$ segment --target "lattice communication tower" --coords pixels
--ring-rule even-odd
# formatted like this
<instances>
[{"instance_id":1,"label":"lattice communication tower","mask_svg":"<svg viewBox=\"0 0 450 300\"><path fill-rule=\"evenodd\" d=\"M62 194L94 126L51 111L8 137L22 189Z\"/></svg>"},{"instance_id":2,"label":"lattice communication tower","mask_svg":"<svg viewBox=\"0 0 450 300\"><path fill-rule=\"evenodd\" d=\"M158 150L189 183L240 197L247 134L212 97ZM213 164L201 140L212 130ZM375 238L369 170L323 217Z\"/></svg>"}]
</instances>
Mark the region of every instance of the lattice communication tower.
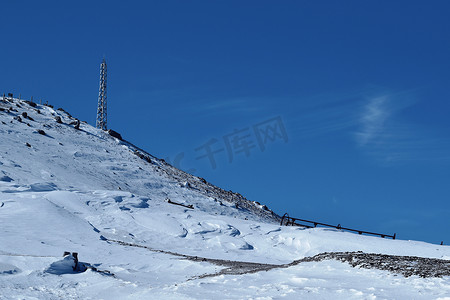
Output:
<instances>
[{"instance_id":1,"label":"lattice communication tower","mask_svg":"<svg viewBox=\"0 0 450 300\"><path fill-rule=\"evenodd\" d=\"M104 58L103 60L100 67L100 81L98 101L97 116L96 123L96 127L103 130L107 130L107 68L106 61Z\"/></svg>"}]
</instances>

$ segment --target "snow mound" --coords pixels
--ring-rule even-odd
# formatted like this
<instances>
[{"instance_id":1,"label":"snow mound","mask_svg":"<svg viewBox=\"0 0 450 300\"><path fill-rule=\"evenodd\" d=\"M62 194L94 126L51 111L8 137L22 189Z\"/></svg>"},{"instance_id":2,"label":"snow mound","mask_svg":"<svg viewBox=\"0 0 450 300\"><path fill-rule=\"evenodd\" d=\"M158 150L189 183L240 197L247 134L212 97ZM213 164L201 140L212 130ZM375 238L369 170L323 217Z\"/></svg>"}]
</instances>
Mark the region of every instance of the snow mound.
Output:
<instances>
[{"instance_id":1,"label":"snow mound","mask_svg":"<svg viewBox=\"0 0 450 300\"><path fill-rule=\"evenodd\" d=\"M63 259L52 263L49 268L44 271L51 274L59 275L66 274L73 274L78 273L75 271L76 267L75 258L71 255L66 255Z\"/></svg>"}]
</instances>

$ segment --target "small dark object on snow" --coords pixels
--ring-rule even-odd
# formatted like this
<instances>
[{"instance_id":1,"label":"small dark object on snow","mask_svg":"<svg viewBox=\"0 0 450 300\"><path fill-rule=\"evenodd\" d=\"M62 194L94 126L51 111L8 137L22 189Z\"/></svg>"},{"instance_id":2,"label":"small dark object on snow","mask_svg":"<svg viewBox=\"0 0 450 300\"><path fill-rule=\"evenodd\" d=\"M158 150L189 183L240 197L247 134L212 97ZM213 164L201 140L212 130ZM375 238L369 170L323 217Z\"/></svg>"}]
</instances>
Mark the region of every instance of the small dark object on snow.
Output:
<instances>
[{"instance_id":1,"label":"small dark object on snow","mask_svg":"<svg viewBox=\"0 0 450 300\"><path fill-rule=\"evenodd\" d=\"M78 254L77 252L73 252L72 255L74 258L75 266L73 268L74 271L77 270L78 264Z\"/></svg>"},{"instance_id":2,"label":"small dark object on snow","mask_svg":"<svg viewBox=\"0 0 450 300\"><path fill-rule=\"evenodd\" d=\"M32 107L36 107L37 106L36 103L35 103L31 101L25 100L24 102L31 106Z\"/></svg>"},{"instance_id":3,"label":"small dark object on snow","mask_svg":"<svg viewBox=\"0 0 450 300\"><path fill-rule=\"evenodd\" d=\"M111 134L111 136L116 138L120 140L122 140L122 139L121 135L117 132L111 129L110 129L107 131L110 136Z\"/></svg>"},{"instance_id":4,"label":"small dark object on snow","mask_svg":"<svg viewBox=\"0 0 450 300\"><path fill-rule=\"evenodd\" d=\"M58 108L57 111L59 111L63 112L70 118L72 118L72 116L66 111L62 108Z\"/></svg>"},{"instance_id":5,"label":"small dark object on snow","mask_svg":"<svg viewBox=\"0 0 450 300\"><path fill-rule=\"evenodd\" d=\"M86 271L87 267L83 265L85 264L78 264L78 253L76 252L72 252L72 255L70 252L66 251L64 251L63 256L64 257L71 255L73 258L74 262L74 266L72 266L73 271L78 272L82 272Z\"/></svg>"},{"instance_id":6,"label":"small dark object on snow","mask_svg":"<svg viewBox=\"0 0 450 300\"><path fill-rule=\"evenodd\" d=\"M166 199L169 204L172 204L184 207L191 209L194 209L194 207L191 203L191 205L187 205L171 201L168 197L167 199Z\"/></svg>"},{"instance_id":7,"label":"small dark object on snow","mask_svg":"<svg viewBox=\"0 0 450 300\"><path fill-rule=\"evenodd\" d=\"M45 131L40 129L37 131L37 132L42 135L46 135Z\"/></svg>"},{"instance_id":8,"label":"small dark object on snow","mask_svg":"<svg viewBox=\"0 0 450 300\"><path fill-rule=\"evenodd\" d=\"M80 122L81 121L77 120L76 121L74 128L78 130L79 130L80 126Z\"/></svg>"},{"instance_id":9,"label":"small dark object on snow","mask_svg":"<svg viewBox=\"0 0 450 300\"><path fill-rule=\"evenodd\" d=\"M31 147L31 146L27 141L26 145L27 147Z\"/></svg>"},{"instance_id":10,"label":"small dark object on snow","mask_svg":"<svg viewBox=\"0 0 450 300\"><path fill-rule=\"evenodd\" d=\"M55 119L55 120L57 123L62 124L62 121L60 116L56 116Z\"/></svg>"},{"instance_id":11,"label":"small dark object on snow","mask_svg":"<svg viewBox=\"0 0 450 300\"><path fill-rule=\"evenodd\" d=\"M19 122L22 122L22 120L20 116L16 116L13 118Z\"/></svg>"},{"instance_id":12,"label":"small dark object on snow","mask_svg":"<svg viewBox=\"0 0 450 300\"><path fill-rule=\"evenodd\" d=\"M32 121L34 121L34 119L33 119L29 116L28 115L26 112L22 112L22 116L23 118L28 119Z\"/></svg>"}]
</instances>

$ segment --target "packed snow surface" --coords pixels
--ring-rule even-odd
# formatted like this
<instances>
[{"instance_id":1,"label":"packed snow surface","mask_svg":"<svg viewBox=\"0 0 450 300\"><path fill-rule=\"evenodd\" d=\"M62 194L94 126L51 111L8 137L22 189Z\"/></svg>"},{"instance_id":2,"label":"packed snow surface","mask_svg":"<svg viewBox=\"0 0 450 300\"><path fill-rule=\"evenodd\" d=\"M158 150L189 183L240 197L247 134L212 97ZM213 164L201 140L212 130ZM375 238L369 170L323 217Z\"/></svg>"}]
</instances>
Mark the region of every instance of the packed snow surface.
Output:
<instances>
[{"instance_id":1,"label":"packed snow surface","mask_svg":"<svg viewBox=\"0 0 450 300\"><path fill-rule=\"evenodd\" d=\"M210 192L203 180L178 171L130 144L82 122L79 130L75 129L76 119L63 111L14 99L4 101L0 100L0 299L292 299L450 299L450 276L431 277L409 276L376 268L365 268L334 259L299 261L325 252L357 252L438 259L446 267L450 258L450 247L414 241L394 240L360 235L329 229L279 226L279 216L256 204L220 191ZM78 263L71 254L63 257L65 251L78 253ZM55 122L58 115L62 122Z\"/></svg>"}]
</instances>

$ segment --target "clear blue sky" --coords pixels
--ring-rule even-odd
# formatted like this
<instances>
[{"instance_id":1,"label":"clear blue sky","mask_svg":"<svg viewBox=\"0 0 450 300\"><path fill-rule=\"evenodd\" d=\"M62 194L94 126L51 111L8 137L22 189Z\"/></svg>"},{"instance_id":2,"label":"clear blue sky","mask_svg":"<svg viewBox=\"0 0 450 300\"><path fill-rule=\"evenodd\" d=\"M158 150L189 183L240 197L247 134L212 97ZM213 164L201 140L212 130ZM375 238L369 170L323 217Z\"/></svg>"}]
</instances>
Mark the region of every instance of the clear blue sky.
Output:
<instances>
[{"instance_id":1,"label":"clear blue sky","mask_svg":"<svg viewBox=\"0 0 450 300\"><path fill-rule=\"evenodd\" d=\"M224 188L239 192L248 198L266 204L280 215L286 212L293 216L390 234L396 232L399 238L450 244L450 20L450 1L263 1L79 1L75 2L9 1L1 3L0 92L12 92L37 101L41 98L83 120L95 125L100 61L105 55L108 65L108 125L130 141L158 157L167 158L176 165ZM213 153L214 167L206 153L208 142Z\"/></svg>"}]
</instances>

